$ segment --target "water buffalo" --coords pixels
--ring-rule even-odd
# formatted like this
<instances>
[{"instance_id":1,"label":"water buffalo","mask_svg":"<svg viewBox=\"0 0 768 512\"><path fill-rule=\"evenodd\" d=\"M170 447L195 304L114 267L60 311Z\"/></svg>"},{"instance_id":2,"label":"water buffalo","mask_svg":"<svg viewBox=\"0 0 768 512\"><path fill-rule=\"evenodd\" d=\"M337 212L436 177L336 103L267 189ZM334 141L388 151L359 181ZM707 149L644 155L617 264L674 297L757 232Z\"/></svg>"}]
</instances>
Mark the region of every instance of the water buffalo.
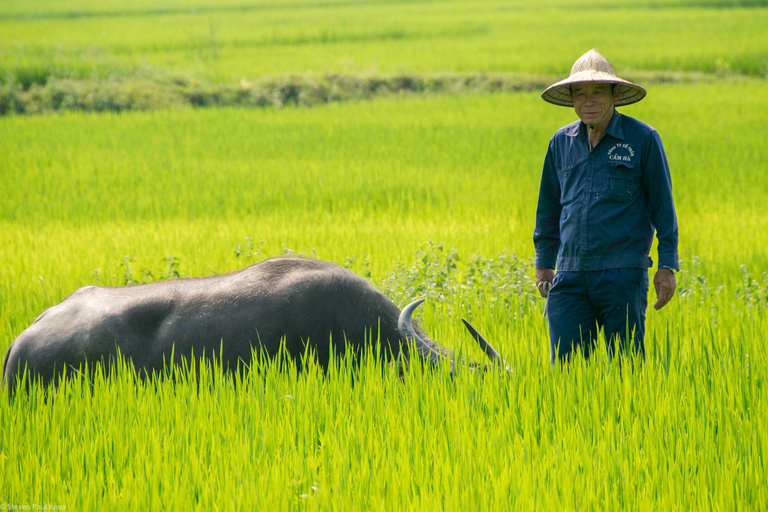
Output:
<instances>
[{"instance_id":1,"label":"water buffalo","mask_svg":"<svg viewBox=\"0 0 768 512\"><path fill-rule=\"evenodd\" d=\"M414 343L420 357L432 364L453 363L453 357L411 324L411 314L423 300L414 301L401 312L391 301L364 279L350 271L329 262L299 258L275 258L226 275L198 278L189 278L122 287L85 287L76 291L59 304L46 310L11 345L5 357L3 381L11 393L25 367L31 378L40 378L44 383L55 382L65 366L76 369L86 362L113 360L118 353L131 362L140 375L161 372L167 363L182 364L182 358L215 354L226 367L249 366L253 351L264 351L271 357L278 353L283 338L288 354L299 360L309 343L322 367L327 367L332 350L340 354L348 347L360 348L367 342L381 344L381 353L398 356L409 339ZM501 358L467 322L467 327L487 354L501 366Z\"/></svg>"}]
</instances>

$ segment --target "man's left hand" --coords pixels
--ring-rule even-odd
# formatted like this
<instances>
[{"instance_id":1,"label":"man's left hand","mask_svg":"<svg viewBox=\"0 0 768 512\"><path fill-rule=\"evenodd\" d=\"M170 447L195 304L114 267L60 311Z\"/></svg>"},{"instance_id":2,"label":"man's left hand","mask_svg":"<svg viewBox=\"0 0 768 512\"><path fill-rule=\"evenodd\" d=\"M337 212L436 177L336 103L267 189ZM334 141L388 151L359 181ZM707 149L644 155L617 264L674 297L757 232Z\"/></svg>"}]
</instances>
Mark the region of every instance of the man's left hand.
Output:
<instances>
[{"instance_id":1,"label":"man's left hand","mask_svg":"<svg viewBox=\"0 0 768 512\"><path fill-rule=\"evenodd\" d=\"M672 298L675 292L676 286L676 279L674 274L669 268L659 268L656 273L653 281L657 297L657 301L654 306L655 310L659 310L665 306Z\"/></svg>"}]
</instances>

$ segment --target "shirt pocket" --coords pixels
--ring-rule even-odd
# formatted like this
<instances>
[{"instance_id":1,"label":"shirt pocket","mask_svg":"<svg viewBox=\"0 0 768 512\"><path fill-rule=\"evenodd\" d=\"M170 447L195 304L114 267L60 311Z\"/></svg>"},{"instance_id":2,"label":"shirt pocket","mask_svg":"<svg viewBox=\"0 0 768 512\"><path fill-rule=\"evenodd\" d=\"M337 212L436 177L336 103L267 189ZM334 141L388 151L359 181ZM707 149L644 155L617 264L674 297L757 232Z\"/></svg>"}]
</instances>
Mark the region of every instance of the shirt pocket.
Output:
<instances>
[{"instance_id":1,"label":"shirt pocket","mask_svg":"<svg viewBox=\"0 0 768 512\"><path fill-rule=\"evenodd\" d=\"M577 177L579 169L579 163L568 163L556 167L561 193L560 201L563 206L567 205L575 200L577 193Z\"/></svg>"},{"instance_id":2,"label":"shirt pocket","mask_svg":"<svg viewBox=\"0 0 768 512\"><path fill-rule=\"evenodd\" d=\"M608 165L607 187L606 200L617 202L628 202L634 200L639 192L641 185L641 178L639 170L635 168L634 162L628 161L622 161L620 162L610 162Z\"/></svg>"}]
</instances>

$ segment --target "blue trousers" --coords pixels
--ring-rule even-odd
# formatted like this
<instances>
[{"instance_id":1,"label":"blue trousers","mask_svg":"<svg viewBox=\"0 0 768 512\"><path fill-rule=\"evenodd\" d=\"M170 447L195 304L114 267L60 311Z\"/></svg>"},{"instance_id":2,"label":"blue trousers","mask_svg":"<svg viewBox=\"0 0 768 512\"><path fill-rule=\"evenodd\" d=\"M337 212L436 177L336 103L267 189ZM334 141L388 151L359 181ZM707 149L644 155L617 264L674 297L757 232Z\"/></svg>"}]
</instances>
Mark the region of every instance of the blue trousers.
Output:
<instances>
[{"instance_id":1,"label":"blue trousers","mask_svg":"<svg viewBox=\"0 0 768 512\"><path fill-rule=\"evenodd\" d=\"M595 342L598 330L602 327L610 355L617 349L623 349L625 340L632 339L632 349L644 358L645 354L644 344L645 318L649 285L648 269L643 268L616 268L594 271L560 271L556 273L547 301L547 314L549 325L552 366L558 360L564 362L570 359L577 345L587 359Z\"/></svg>"}]
</instances>

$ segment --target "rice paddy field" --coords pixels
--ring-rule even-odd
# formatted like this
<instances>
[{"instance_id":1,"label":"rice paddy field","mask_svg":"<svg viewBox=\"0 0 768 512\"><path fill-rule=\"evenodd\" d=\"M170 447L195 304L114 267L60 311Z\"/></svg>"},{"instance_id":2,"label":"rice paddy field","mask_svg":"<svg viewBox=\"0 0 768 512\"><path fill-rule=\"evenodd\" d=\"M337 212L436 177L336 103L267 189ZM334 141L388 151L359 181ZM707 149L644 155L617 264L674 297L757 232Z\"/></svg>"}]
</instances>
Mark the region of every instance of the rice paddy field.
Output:
<instances>
[{"instance_id":1,"label":"rice paddy field","mask_svg":"<svg viewBox=\"0 0 768 512\"><path fill-rule=\"evenodd\" d=\"M576 58L594 46L612 60L619 74L647 84L647 99L619 110L657 128L667 149L680 228L681 270L676 295L665 309L647 311L646 361L619 365L604 354L552 370L544 305L533 286L533 225L540 173L547 142L558 128L576 119L574 111L544 103L537 93L399 95L306 108L173 108L144 112L0 116L0 353L43 311L85 284L113 286L230 272L273 256L294 253L337 262L366 277L400 306L426 295L418 320L430 336L468 360L484 360L459 321L467 317L505 357L513 373L476 375L413 367L401 380L396 367L371 358L337 361L327 373L313 367L299 374L291 361L263 361L241 381L224 378L216 365L157 382L139 381L128 368L89 382L75 376L56 389L0 400L0 508L8 509L383 510L767 510L768 409L764 342L768 335L768 188L765 135L768 131L768 6L761 1L545 2L400 2L183 0L123 2L16 0L0 3L0 84L23 88L60 79L106 80L159 73L222 82L280 74L502 73L563 78Z\"/></svg>"},{"instance_id":2,"label":"rice paddy field","mask_svg":"<svg viewBox=\"0 0 768 512\"><path fill-rule=\"evenodd\" d=\"M586 47L611 48L611 57L626 70L732 71L765 78L768 55L768 15L760 0L656 0L585 2L581 0L380 1L316 0L186 0L103 2L92 0L10 0L0 6L2 60L23 75L22 80L43 80L45 76L85 76L95 73L105 77L158 69L230 81L264 74L336 72L341 73L462 71L564 74Z\"/></svg>"}]
</instances>

